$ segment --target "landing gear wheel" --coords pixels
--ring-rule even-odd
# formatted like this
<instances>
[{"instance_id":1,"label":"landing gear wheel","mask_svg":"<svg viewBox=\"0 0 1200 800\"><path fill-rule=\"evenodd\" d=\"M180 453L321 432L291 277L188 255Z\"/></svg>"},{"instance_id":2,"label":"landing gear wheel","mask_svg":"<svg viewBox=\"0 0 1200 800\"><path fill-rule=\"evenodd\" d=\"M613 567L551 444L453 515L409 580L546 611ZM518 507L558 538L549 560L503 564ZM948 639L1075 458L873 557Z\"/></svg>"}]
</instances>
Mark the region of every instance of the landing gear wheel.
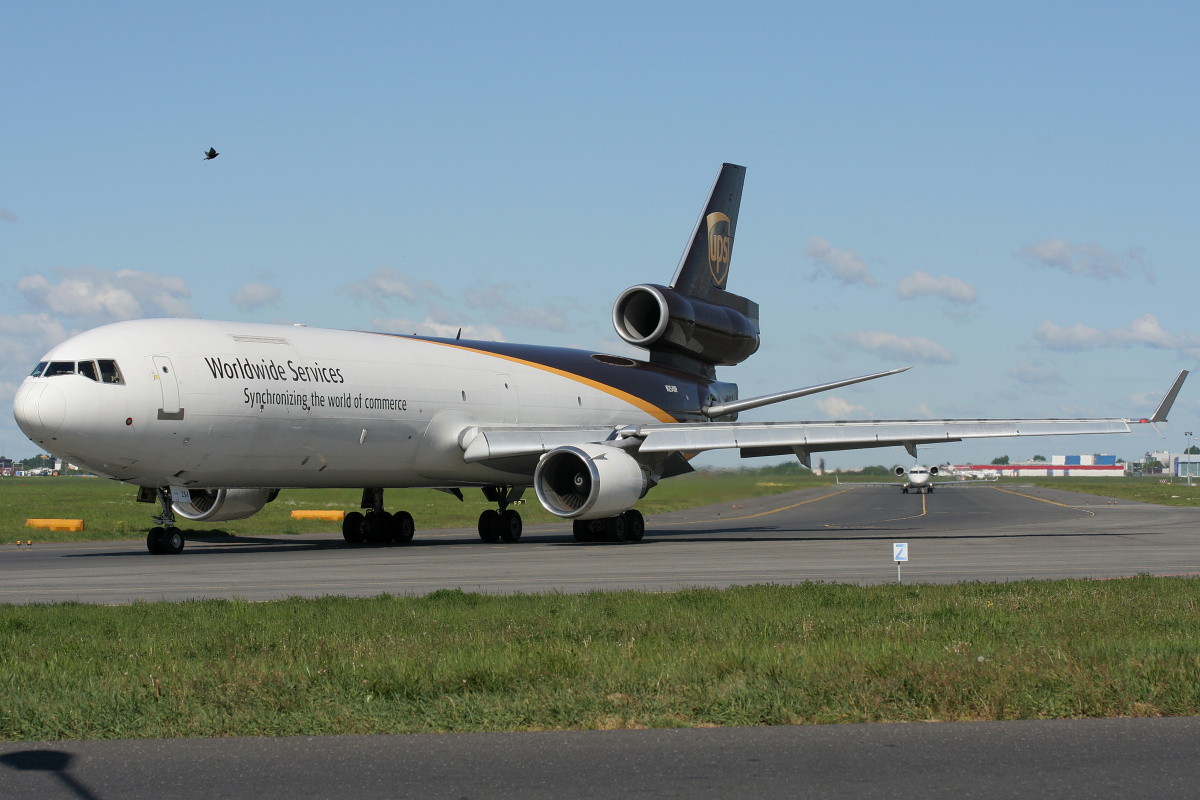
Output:
<instances>
[{"instance_id":1,"label":"landing gear wheel","mask_svg":"<svg viewBox=\"0 0 1200 800\"><path fill-rule=\"evenodd\" d=\"M627 529L626 536L627 541L634 542L638 542L642 540L645 528L645 524L643 515L635 509L629 509L623 513L625 520Z\"/></svg>"},{"instance_id":2,"label":"landing gear wheel","mask_svg":"<svg viewBox=\"0 0 1200 800\"><path fill-rule=\"evenodd\" d=\"M628 528L624 515L614 516L603 520L603 530L604 540L610 542L622 542L627 540Z\"/></svg>"},{"instance_id":3,"label":"landing gear wheel","mask_svg":"<svg viewBox=\"0 0 1200 800\"><path fill-rule=\"evenodd\" d=\"M181 532L177 527L166 527L160 538L161 553L176 555L183 552L185 541Z\"/></svg>"},{"instance_id":4,"label":"landing gear wheel","mask_svg":"<svg viewBox=\"0 0 1200 800\"><path fill-rule=\"evenodd\" d=\"M362 527L364 539L371 544L385 545L393 542L391 529L392 515L385 511L372 511L365 515Z\"/></svg>"},{"instance_id":5,"label":"landing gear wheel","mask_svg":"<svg viewBox=\"0 0 1200 800\"><path fill-rule=\"evenodd\" d=\"M515 543L520 539L523 527L521 516L518 512L511 510L505 510L499 514L498 523L499 536L504 541L510 543Z\"/></svg>"},{"instance_id":6,"label":"landing gear wheel","mask_svg":"<svg viewBox=\"0 0 1200 800\"><path fill-rule=\"evenodd\" d=\"M391 538L392 542L398 544L407 544L412 540L415 530L415 525L412 516L407 512L401 511L391 516L390 524Z\"/></svg>"},{"instance_id":7,"label":"landing gear wheel","mask_svg":"<svg viewBox=\"0 0 1200 800\"><path fill-rule=\"evenodd\" d=\"M364 516L360 512L354 511L345 515L342 525L342 531L344 539L351 544L361 544L364 540L363 524Z\"/></svg>"},{"instance_id":8,"label":"landing gear wheel","mask_svg":"<svg viewBox=\"0 0 1200 800\"><path fill-rule=\"evenodd\" d=\"M927 489L927 493L932 494L933 490L933 487L931 486L930 485Z\"/></svg>"},{"instance_id":9,"label":"landing gear wheel","mask_svg":"<svg viewBox=\"0 0 1200 800\"><path fill-rule=\"evenodd\" d=\"M577 542L589 542L593 541L592 530L592 520L573 520L573 536Z\"/></svg>"},{"instance_id":10,"label":"landing gear wheel","mask_svg":"<svg viewBox=\"0 0 1200 800\"><path fill-rule=\"evenodd\" d=\"M498 539L500 535L500 516L499 512L493 509L487 509L481 513L478 523L478 533L483 541L489 543L495 543Z\"/></svg>"},{"instance_id":11,"label":"landing gear wheel","mask_svg":"<svg viewBox=\"0 0 1200 800\"><path fill-rule=\"evenodd\" d=\"M146 542L148 551L154 555L160 555L164 553L162 541L165 530L161 527L153 527L148 533Z\"/></svg>"}]
</instances>

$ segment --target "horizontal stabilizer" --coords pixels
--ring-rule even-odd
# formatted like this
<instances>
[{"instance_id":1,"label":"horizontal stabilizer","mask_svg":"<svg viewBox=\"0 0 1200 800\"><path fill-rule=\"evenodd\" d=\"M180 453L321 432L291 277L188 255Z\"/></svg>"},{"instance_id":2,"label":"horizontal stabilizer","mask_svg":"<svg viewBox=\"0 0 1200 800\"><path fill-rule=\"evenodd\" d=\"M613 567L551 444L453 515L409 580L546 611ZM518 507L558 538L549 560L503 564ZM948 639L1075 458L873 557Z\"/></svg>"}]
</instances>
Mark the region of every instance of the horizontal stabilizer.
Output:
<instances>
[{"instance_id":1,"label":"horizontal stabilizer","mask_svg":"<svg viewBox=\"0 0 1200 800\"><path fill-rule=\"evenodd\" d=\"M906 367L860 377L752 398L714 405L702 409L702 413L709 418L715 418L784 401L835 389L850 385L904 372L912 367Z\"/></svg>"}]
</instances>

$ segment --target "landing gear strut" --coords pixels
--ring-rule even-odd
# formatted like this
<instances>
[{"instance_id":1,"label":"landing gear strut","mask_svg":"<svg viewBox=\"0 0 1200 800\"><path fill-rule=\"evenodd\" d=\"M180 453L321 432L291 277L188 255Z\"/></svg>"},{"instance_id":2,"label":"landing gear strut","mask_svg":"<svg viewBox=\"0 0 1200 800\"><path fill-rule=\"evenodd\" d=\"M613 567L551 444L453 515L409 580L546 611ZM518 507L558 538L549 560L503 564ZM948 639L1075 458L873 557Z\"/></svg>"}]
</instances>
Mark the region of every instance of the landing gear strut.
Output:
<instances>
[{"instance_id":1,"label":"landing gear strut","mask_svg":"<svg viewBox=\"0 0 1200 800\"><path fill-rule=\"evenodd\" d=\"M481 489L487 501L498 503L498 510L488 509L482 512L478 521L478 532L483 542L494 543L499 539L512 544L520 539L523 527L521 516L517 511L508 509L509 505L519 500L526 487L498 486L488 486Z\"/></svg>"},{"instance_id":2,"label":"landing gear strut","mask_svg":"<svg viewBox=\"0 0 1200 800\"><path fill-rule=\"evenodd\" d=\"M169 487L159 487L157 491L159 500L163 509L162 514L151 517L157 524L147 534L147 547L150 553L155 555L170 554L178 554L183 551L185 541L181 532L175 525L176 518L172 508L172 501Z\"/></svg>"},{"instance_id":3,"label":"landing gear strut","mask_svg":"<svg viewBox=\"0 0 1200 800\"><path fill-rule=\"evenodd\" d=\"M351 544L369 543L379 545L406 544L412 540L415 529L413 518L408 512L402 511L391 514L383 508L383 488L368 488L363 490L361 507L367 509L366 514L356 511L346 514L343 520L342 531L344 539Z\"/></svg>"},{"instance_id":4,"label":"landing gear strut","mask_svg":"<svg viewBox=\"0 0 1200 800\"><path fill-rule=\"evenodd\" d=\"M642 540L645 528L644 516L635 509L630 509L614 517L589 520L574 520L573 525L573 535L577 542L637 542Z\"/></svg>"}]
</instances>

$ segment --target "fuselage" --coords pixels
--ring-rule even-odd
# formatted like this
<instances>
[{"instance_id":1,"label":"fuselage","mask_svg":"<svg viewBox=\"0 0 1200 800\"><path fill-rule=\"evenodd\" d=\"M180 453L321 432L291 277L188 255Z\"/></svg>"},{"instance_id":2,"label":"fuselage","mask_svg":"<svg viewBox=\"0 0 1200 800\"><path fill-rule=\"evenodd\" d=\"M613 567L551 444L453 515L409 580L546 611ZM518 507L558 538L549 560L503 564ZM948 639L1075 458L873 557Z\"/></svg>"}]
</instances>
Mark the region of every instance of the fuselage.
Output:
<instances>
[{"instance_id":1,"label":"fuselage","mask_svg":"<svg viewBox=\"0 0 1200 800\"><path fill-rule=\"evenodd\" d=\"M276 325L173 319L120 322L80 334L52 349L17 391L13 414L24 433L50 453L98 473L142 486L249 487L442 487L529 483L527 469L507 473L503 465L464 464L459 437L470 426L622 426L647 421L703 420L700 407L737 398L735 386L647 362L581 350Z\"/></svg>"},{"instance_id":2,"label":"fuselage","mask_svg":"<svg viewBox=\"0 0 1200 800\"><path fill-rule=\"evenodd\" d=\"M932 474L929 468L921 465L914 465L907 473L906 489L918 489L927 486L931 483Z\"/></svg>"}]
</instances>

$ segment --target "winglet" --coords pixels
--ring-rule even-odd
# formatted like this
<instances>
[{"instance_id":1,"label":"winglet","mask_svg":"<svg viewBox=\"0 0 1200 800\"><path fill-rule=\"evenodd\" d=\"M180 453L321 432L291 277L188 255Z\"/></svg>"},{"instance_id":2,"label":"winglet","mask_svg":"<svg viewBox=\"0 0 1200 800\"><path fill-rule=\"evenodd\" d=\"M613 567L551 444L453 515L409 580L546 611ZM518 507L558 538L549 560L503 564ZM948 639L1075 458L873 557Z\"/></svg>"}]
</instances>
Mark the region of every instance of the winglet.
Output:
<instances>
[{"instance_id":1,"label":"winglet","mask_svg":"<svg viewBox=\"0 0 1200 800\"><path fill-rule=\"evenodd\" d=\"M1167 416L1185 380L1189 373L1188 370L1182 370L1179 374L1159 405L1155 413L1150 420L1151 423L1167 422Z\"/></svg>"}]
</instances>

